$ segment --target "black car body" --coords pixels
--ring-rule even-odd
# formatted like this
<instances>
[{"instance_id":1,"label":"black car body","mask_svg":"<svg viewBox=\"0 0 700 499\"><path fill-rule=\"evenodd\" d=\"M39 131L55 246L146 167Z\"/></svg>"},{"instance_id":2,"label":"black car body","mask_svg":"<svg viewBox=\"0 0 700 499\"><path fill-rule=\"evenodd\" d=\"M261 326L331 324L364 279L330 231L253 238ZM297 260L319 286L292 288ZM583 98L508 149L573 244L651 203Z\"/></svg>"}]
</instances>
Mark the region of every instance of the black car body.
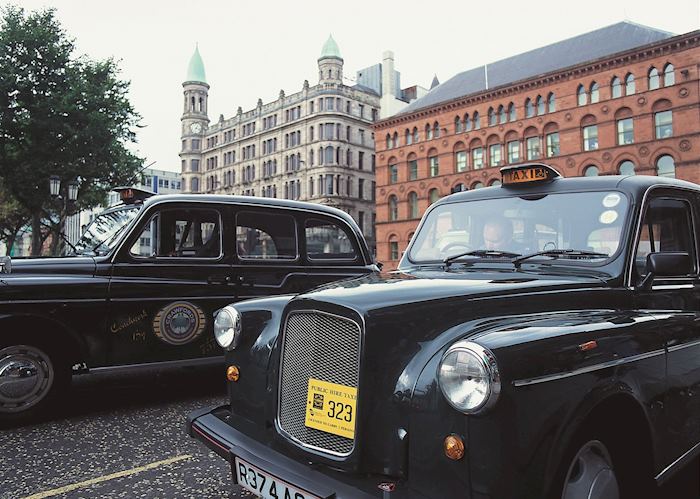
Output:
<instances>
[{"instance_id":1,"label":"black car body","mask_svg":"<svg viewBox=\"0 0 700 499\"><path fill-rule=\"evenodd\" d=\"M700 227L700 186L672 179L638 176L564 179L544 164L503 170L504 185L455 194L437 202L428 209L396 272L372 275L331 284L297 296L250 301L223 309L232 316L237 341L227 348L230 404L190 414L187 431L230 462L234 480L266 497L329 497L592 498L643 497L700 452L700 290L698 254ZM488 218L494 215L512 224L512 241L501 248L486 248Z\"/></svg>"},{"instance_id":2,"label":"black car body","mask_svg":"<svg viewBox=\"0 0 700 499\"><path fill-rule=\"evenodd\" d=\"M103 212L87 229L71 257L18 259L5 262L0 278L0 418L12 418L40 408L55 390L66 384L71 373L126 368L155 363L179 365L221 361L222 352L212 337L212 312L233 301L257 297L300 292L331 281L368 273L376 268L359 228L347 213L326 206L276 199L203 195L166 195L152 197L140 204L120 206Z\"/></svg>"}]
</instances>

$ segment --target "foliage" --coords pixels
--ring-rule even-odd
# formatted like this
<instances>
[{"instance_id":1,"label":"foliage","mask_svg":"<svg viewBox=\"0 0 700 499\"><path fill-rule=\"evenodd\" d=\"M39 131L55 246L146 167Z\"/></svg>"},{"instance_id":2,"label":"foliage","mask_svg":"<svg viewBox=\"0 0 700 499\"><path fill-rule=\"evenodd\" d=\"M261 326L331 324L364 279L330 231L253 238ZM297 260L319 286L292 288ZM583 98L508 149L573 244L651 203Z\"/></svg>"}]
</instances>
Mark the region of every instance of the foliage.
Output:
<instances>
[{"instance_id":1,"label":"foliage","mask_svg":"<svg viewBox=\"0 0 700 499\"><path fill-rule=\"evenodd\" d=\"M0 177L7 192L31 217L33 237L32 252L38 255L41 248L40 235L42 224L57 235L63 228L66 216L77 210L92 208L104 202L107 193L112 187L129 181L139 170L141 161L124 146L135 141L134 128L138 126L139 117L127 99L129 83L119 79L118 64L112 59L93 61L85 57L74 57L74 45L55 18L55 11L50 9L27 13L21 7L5 7L0 24ZM63 200L67 197L68 182L76 181L80 184L77 204L72 204L52 199L49 192L49 178L52 174L61 177Z\"/></svg>"}]
</instances>

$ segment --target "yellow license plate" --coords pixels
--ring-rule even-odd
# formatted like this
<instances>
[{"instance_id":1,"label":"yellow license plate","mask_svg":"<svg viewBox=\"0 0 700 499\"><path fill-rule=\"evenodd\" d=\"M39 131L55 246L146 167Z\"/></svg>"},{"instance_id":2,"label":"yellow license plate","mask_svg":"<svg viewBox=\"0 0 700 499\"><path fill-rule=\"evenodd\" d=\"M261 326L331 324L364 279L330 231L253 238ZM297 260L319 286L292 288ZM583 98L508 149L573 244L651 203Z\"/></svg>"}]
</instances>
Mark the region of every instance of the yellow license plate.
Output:
<instances>
[{"instance_id":1,"label":"yellow license plate","mask_svg":"<svg viewBox=\"0 0 700 499\"><path fill-rule=\"evenodd\" d=\"M306 414L305 419L305 426L329 433L352 439L354 438L356 414L357 388L347 386L310 378L308 382Z\"/></svg>"}]
</instances>

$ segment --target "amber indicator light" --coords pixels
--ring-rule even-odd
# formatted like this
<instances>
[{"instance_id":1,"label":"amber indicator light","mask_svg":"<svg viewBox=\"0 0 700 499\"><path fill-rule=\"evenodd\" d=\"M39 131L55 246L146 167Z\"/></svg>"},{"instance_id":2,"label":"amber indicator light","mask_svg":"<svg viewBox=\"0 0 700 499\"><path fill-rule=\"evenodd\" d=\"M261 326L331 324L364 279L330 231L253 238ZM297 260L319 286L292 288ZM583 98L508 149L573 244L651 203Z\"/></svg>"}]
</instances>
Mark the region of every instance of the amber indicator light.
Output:
<instances>
[{"instance_id":1,"label":"amber indicator light","mask_svg":"<svg viewBox=\"0 0 700 499\"><path fill-rule=\"evenodd\" d=\"M597 341L594 340L581 344L578 346L579 350L583 352L592 350L598 347Z\"/></svg>"},{"instance_id":2,"label":"amber indicator light","mask_svg":"<svg viewBox=\"0 0 700 499\"><path fill-rule=\"evenodd\" d=\"M230 365L232 366L228 366L226 373L227 380L232 382L236 382L239 380L240 376L240 372L238 367L234 365Z\"/></svg>"},{"instance_id":3,"label":"amber indicator light","mask_svg":"<svg viewBox=\"0 0 700 499\"><path fill-rule=\"evenodd\" d=\"M462 438L457 435L452 434L447 436L444 441L444 449L445 455L449 458L453 460L460 460L464 456L465 446Z\"/></svg>"}]
</instances>

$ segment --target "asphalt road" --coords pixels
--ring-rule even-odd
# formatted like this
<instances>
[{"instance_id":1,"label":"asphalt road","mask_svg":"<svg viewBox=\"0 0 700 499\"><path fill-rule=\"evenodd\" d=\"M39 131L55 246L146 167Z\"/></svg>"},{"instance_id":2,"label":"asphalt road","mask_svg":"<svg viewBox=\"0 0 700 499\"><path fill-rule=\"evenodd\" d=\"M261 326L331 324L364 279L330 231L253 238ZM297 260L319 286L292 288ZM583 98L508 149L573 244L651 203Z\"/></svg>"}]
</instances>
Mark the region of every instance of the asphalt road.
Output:
<instances>
[{"instance_id":1,"label":"asphalt road","mask_svg":"<svg viewBox=\"0 0 700 499\"><path fill-rule=\"evenodd\" d=\"M47 415L44 420L0 431L0 499L55 497L60 498L243 498L253 497L232 484L228 464L184 433L185 414L194 409L225 402L223 378L220 369L199 369L154 370L117 375L93 375L76 377L71 391L63 407L55 414ZM697 459L663 489L658 497L673 499L698 499L700 495L700 463Z\"/></svg>"}]
</instances>

